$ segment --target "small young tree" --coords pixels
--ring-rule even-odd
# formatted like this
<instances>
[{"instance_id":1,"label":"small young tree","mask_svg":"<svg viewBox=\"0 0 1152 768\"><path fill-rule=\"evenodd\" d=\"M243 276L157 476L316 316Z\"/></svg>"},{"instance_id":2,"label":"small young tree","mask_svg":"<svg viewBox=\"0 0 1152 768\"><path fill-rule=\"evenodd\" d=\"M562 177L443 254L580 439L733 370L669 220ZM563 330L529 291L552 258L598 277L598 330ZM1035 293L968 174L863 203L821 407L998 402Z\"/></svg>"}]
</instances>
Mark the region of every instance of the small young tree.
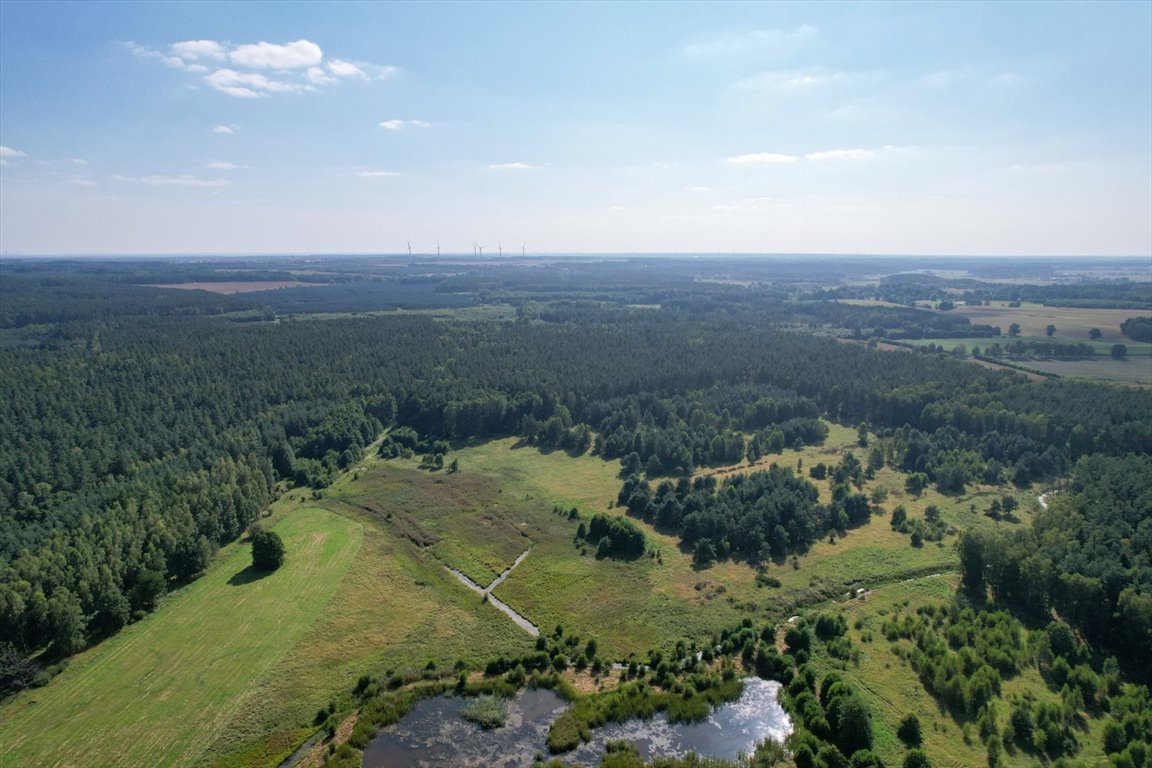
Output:
<instances>
[{"instance_id":1,"label":"small young tree","mask_svg":"<svg viewBox=\"0 0 1152 768\"><path fill-rule=\"evenodd\" d=\"M1048 324L1046 327L1046 333L1047 337L1053 337L1057 331L1057 327L1053 324Z\"/></svg>"},{"instance_id":2,"label":"small young tree","mask_svg":"<svg viewBox=\"0 0 1152 768\"><path fill-rule=\"evenodd\" d=\"M920 721L915 714L907 714L900 723L897 732L897 737L909 747L920 747L922 740L922 734Z\"/></svg>"},{"instance_id":3,"label":"small young tree","mask_svg":"<svg viewBox=\"0 0 1152 768\"><path fill-rule=\"evenodd\" d=\"M893 511L891 517L891 527L895 529L900 528L907 522L907 512L904 505L898 505Z\"/></svg>"},{"instance_id":4,"label":"small young tree","mask_svg":"<svg viewBox=\"0 0 1152 768\"><path fill-rule=\"evenodd\" d=\"M251 534L253 567L263 571L274 571L282 565L285 555L285 548L281 537L273 531L260 529Z\"/></svg>"},{"instance_id":5,"label":"small young tree","mask_svg":"<svg viewBox=\"0 0 1152 768\"><path fill-rule=\"evenodd\" d=\"M912 472L906 477L905 482L906 490L918 497L928 485L929 480L926 474L921 472Z\"/></svg>"},{"instance_id":6,"label":"small young tree","mask_svg":"<svg viewBox=\"0 0 1152 768\"><path fill-rule=\"evenodd\" d=\"M906 754L903 764L903 768L931 768L931 764L925 752L917 747L909 750Z\"/></svg>"},{"instance_id":7,"label":"small young tree","mask_svg":"<svg viewBox=\"0 0 1152 768\"><path fill-rule=\"evenodd\" d=\"M1090 339L1095 341L1103 337L1102 331L1098 328L1092 328L1089 332Z\"/></svg>"}]
</instances>

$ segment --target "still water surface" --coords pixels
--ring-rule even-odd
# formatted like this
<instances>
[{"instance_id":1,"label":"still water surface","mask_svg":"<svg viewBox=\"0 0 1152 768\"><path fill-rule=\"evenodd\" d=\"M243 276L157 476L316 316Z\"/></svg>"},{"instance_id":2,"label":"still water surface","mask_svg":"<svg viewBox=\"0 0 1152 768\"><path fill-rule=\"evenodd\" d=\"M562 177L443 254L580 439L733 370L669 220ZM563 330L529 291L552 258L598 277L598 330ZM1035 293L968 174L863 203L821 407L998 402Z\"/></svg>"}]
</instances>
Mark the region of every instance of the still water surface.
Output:
<instances>
[{"instance_id":1,"label":"still water surface","mask_svg":"<svg viewBox=\"0 0 1152 768\"><path fill-rule=\"evenodd\" d=\"M419 702L403 720L380 731L364 752L364 768L397 768L443 766L510 768L530 766L538 752L547 758L546 737L550 724L569 705L549 689L523 690L509 704L509 716L504 727L487 732L459 715L468 700L457 697L440 697ZM670 724L662 714L650 720L633 720L592 730L592 741L559 757L567 763L597 766L607 741L624 739L635 743L644 759L660 756L681 756L693 751L704 756L735 758L741 753L750 754L758 742L768 738L783 740L791 730L790 720L775 698L781 684L756 678L744 679L744 690L739 700L717 707L706 721L690 724Z\"/></svg>"}]
</instances>

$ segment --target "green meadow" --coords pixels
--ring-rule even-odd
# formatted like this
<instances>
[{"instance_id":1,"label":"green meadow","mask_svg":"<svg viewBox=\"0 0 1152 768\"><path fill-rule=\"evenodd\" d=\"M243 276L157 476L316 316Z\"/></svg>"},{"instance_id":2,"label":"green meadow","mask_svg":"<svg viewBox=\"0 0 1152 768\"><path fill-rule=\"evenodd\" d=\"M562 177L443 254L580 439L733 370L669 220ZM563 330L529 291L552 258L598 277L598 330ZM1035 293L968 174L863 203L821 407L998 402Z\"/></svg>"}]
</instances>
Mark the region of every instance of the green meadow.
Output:
<instances>
[{"instance_id":1,"label":"green meadow","mask_svg":"<svg viewBox=\"0 0 1152 768\"><path fill-rule=\"evenodd\" d=\"M359 524L318 508L305 508L279 521L274 529L284 539L289 557L280 569L263 577L250 570L250 548L242 541L224 549L203 577L169 597L156 613L74 658L69 668L47 686L22 693L3 705L0 765L23 766L192 765L201 760L213 736L251 705L255 690L308 629L337 588L361 546L362 532Z\"/></svg>"}]
</instances>

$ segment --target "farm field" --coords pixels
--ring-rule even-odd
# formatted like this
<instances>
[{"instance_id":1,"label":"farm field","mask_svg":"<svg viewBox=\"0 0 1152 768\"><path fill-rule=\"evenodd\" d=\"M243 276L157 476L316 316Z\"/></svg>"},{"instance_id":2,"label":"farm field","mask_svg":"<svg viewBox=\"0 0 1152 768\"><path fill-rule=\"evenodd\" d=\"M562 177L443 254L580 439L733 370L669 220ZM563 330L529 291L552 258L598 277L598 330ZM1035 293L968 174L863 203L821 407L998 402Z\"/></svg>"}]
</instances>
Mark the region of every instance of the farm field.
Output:
<instances>
[{"instance_id":1,"label":"farm field","mask_svg":"<svg viewBox=\"0 0 1152 768\"><path fill-rule=\"evenodd\" d=\"M994 302L988 306L971 306L957 307L953 312L970 318L972 323L1000 326L1003 334L1007 337L1008 326L1014 322L1020 324L1022 336L1032 336L1044 338L1047 325L1052 324L1058 328L1054 339L1062 341L1089 341L1089 331L1093 328L1099 328L1103 335L1101 340L1111 343L1133 343L1122 335L1119 328L1126 319L1143 314L1147 314L1147 310L1129 309L1101 309L1070 307L1049 307L1038 304L1024 303L1019 307L1008 307L1006 302Z\"/></svg>"},{"instance_id":2,"label":"farm field","mask_svg":"<svg viewBox=\"0 0 1152 768\"><path fill-rule=\"evenodd\" d=\"M1130 355L1128 359L1121 361L1108 358L1088 361L1057 361L1053 360L1027 361L1026 365L1031 368L1069 378L1082 378L1108 381L1131 382L1152 386L1152 358L1146 355Z\"/></svg>"},{"instance_id":3,"label":"farm field","mask_svg":"<svg viewBox=\"0 0 1152 768\"><path fill-rule=\"evenodd\" d=\"M1085 344L1093 347L1097 356L1108 359L1113 343L1125 343L1128 357L1145 357L1152 356L1152 344L1145 342L1136 342L1129 339L1120 342L1090 341L1086 335L1081 339L1069 338L1058 333L1051 337L1041 336L999 337L979 337L928 339L910 339L900 340L902 344L917 346L926 346L932 344L950 351L961 344L969 353L974 346L984 349L993 344L1007 345L1018 340L1023 342ZM1085 360L1090 363L1097 361Z\"/></svg>"},{"instance_id":4,"label":"farm field","mask_svg":"<svg viewBox=\"0 0 1152 768\"><path fill-rule=\"evenodd\" d=\"M1145 384L1152 384L1152 344L1133 341L1127 338L1123 342L1127 349L1127 360L1116 360L1110 357L1112 342L1069 339L1058 333L1050 338L1045 336L1019 337L1020 341L1044 343L1051 341L1088 344L1094 347L1097 357L1090 359L1069 361L1038 359L1015 360L1009 358L1005 362L1019 364L1031 369L1070 378L1077 378ZM917 346L926 346L930 344L950 350L962 345L969 354L975 346L983 350L993 343L1004 345L1016 340L1007 337L993 338L978 338L932 339L903 340L902 343Z\"/></svg>"},{"instance_id":5,"label":"farm field","mask_svg":"<svg viewBox=\"0 0 1152 768\"><path fill-rule=\"evenodd\" d=\"M211 736L252 705L254 689L300 639L338 587L361 545L362 529L357 523L309 506L281 519L273 528L284 539L288 555L282 568L260 578L250 569L250 549L244 541L226 547L202 577L169 598L156 613L74 658L69 668L44 688L30 690L12 698L0 710L4 733L0 741L0 764L15 766L194 765L202 758Z\"/></svg>"}]
</instances>

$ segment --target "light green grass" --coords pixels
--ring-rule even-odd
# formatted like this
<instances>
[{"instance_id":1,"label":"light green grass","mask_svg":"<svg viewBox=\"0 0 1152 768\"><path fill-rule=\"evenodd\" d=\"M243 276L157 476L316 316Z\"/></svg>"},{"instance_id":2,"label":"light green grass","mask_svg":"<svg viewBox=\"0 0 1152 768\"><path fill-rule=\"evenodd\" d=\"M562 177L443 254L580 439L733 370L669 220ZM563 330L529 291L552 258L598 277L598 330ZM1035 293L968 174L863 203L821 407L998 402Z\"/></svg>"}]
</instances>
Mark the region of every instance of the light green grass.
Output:
<instances>
[{"instance_id":1,"label":"light green grass","mask_svg":"<svg viewBox=\"0 0 1152 768\"><path fill-rule=\"evenodd\" d=\"M288 557L280 570L250 581L250 547L244 542L227 547L201 578L171 597L151 616L74 659L69 669L43 688L20 694L3 707L0 764L14 766L192 765L203 755L211 737L250 704L253 690L298 641L336 589L361 544L361 526L323 510L305 508L281 520L274 528L284 540Z\"/></svg>"},{"instance_id":2,"label":"light green grass","mask_svg":"<svg viewBox=\"0 0 1152 768\"><path fill-rule=\"evenodd\" d=\"M362 524L364 532L363 544L339 588L303 637L258 686L248 708L227 724L209 748L207 764L229 767L275 765L311 732L312 716L333 697L348 692L363 673L379 677L422 670L429 661L446 670L458 660L485 661L501 655L522 655L532 648L534 639L450 575L437 555L439 544L423 550L408 537L415 519L438 521L443 531L452 529L453 508L464 518L474 517L475 502L462 489L492 490L483 477L426 473L415 468L415 462L386 462L370 457L336 481L319 503ZM296 490L278 504L276 515L293 513L280 511L302 503L303 491ZM478 546L476 551L497 552L501 548ZM501 571L509 562L495 564Z\"/></svg>"}]
</instances>

